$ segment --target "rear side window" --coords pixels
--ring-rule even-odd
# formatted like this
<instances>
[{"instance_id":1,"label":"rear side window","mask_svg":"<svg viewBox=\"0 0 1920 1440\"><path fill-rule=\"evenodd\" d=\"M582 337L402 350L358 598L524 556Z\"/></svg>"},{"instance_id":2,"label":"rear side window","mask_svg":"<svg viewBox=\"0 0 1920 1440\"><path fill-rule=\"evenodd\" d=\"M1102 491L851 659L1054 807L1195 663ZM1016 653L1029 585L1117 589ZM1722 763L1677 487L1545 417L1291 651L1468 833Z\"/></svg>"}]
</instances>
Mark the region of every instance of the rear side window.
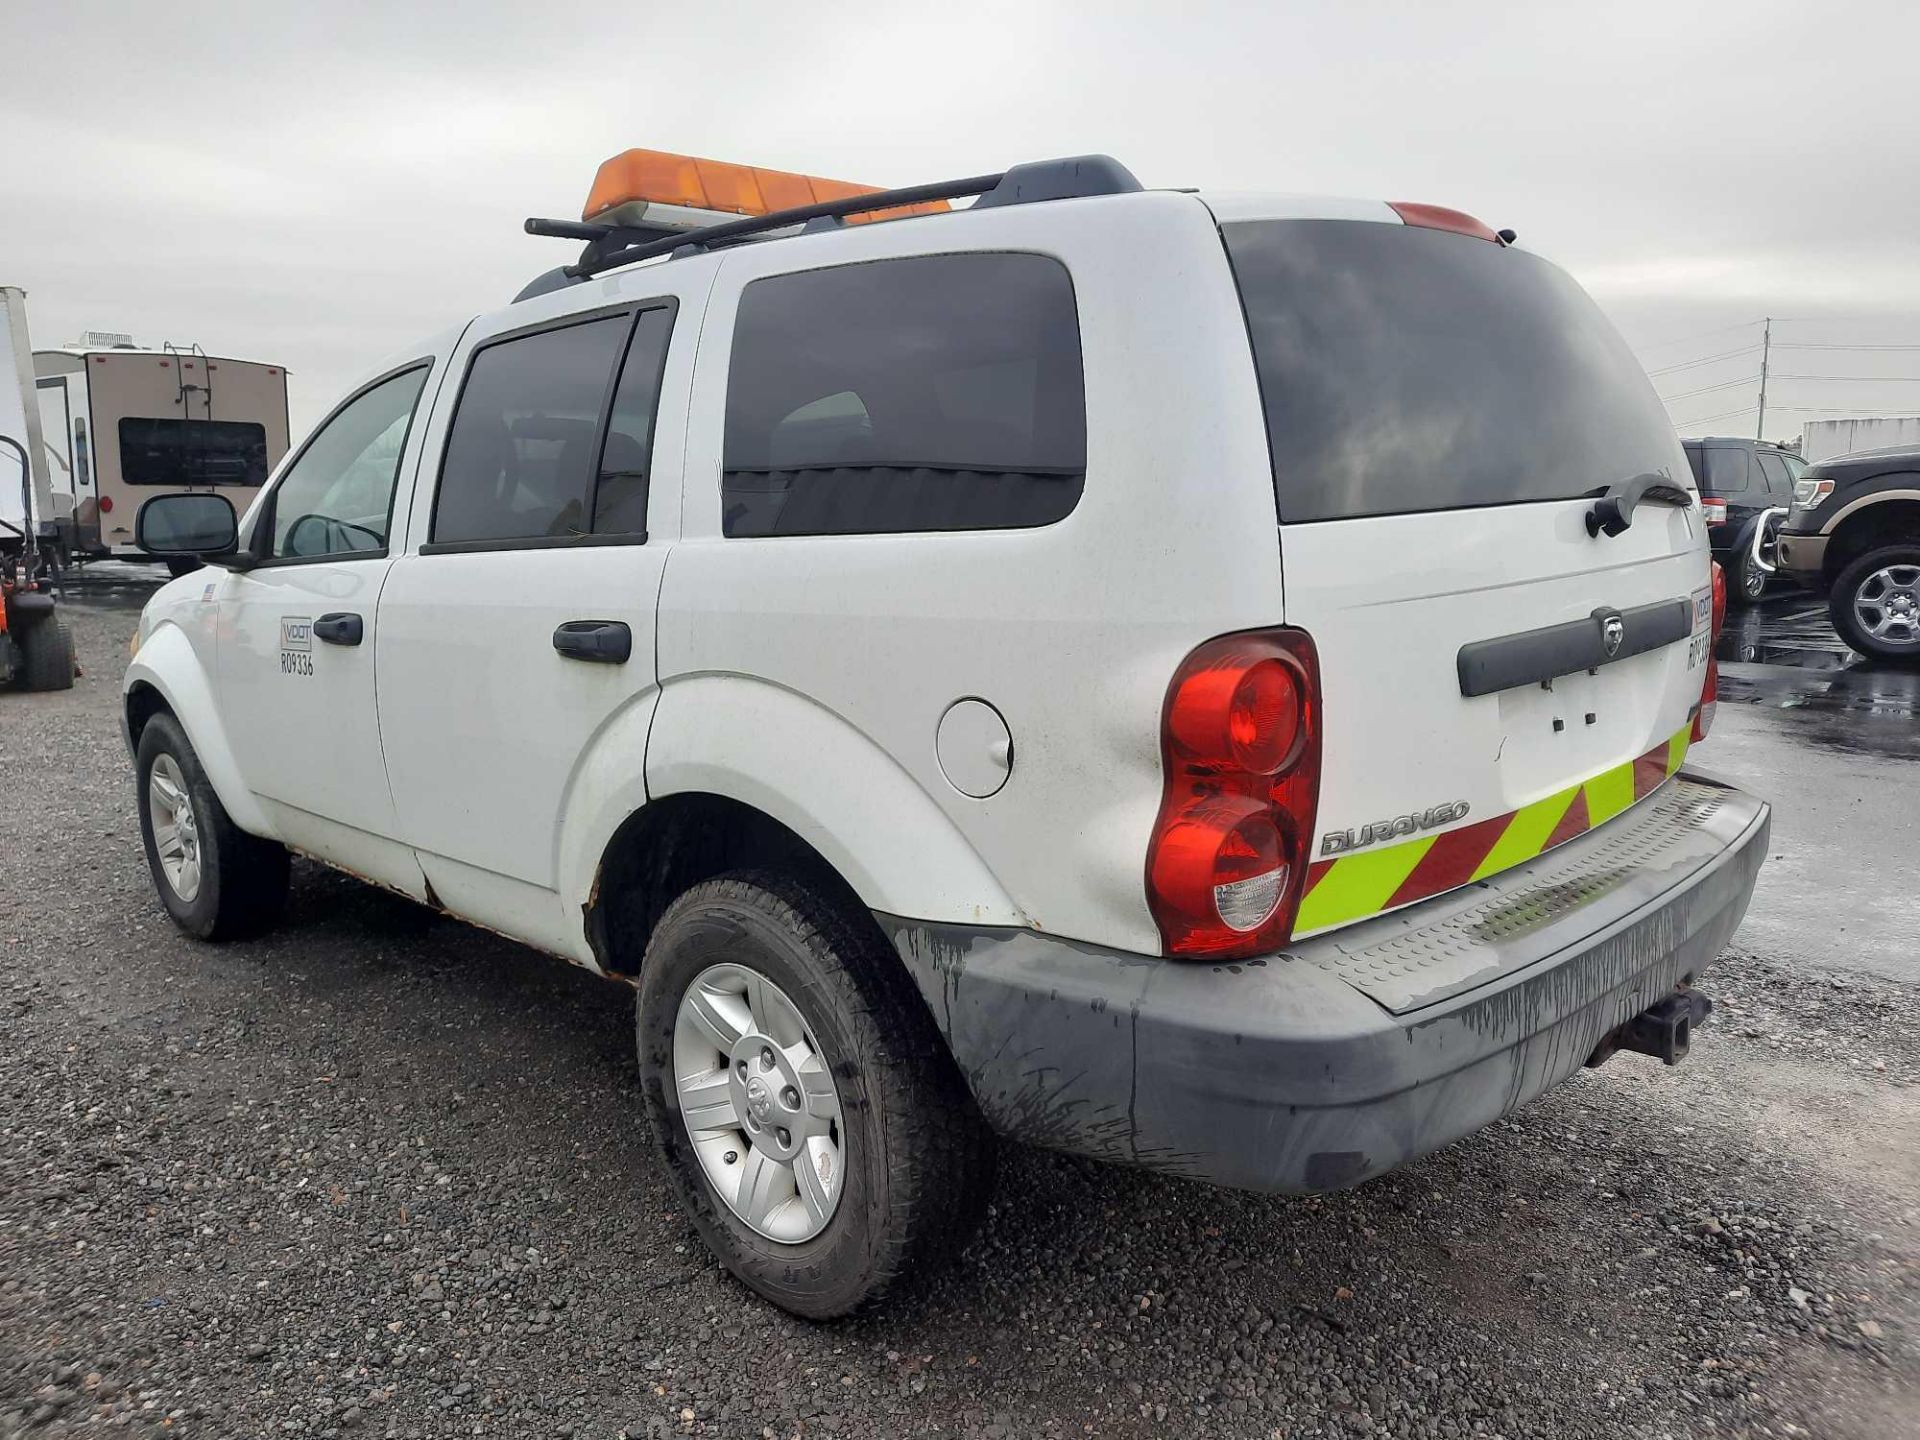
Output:
<instances>
[{"instance_id":1,"label":"rear side window","mask_svg":"<svg viewBox=\"0 0 1920 1440\"><path fill-rule=\"evenodd\" d=\"M1655 471L1685 484L1686 461L1665 411L1632 352L1577 284L1560 270L1523 251L1448 232L1389 223L1299 219L1228 223L1222 229L1247 321L1266 416L1279 517L1294 522L1563 499L1592 494L1639 474Z\"/></svg>"},{"instance_id":2,"label":"rear side window","mask_svg":"<svg viewBox=\"0 0 1920 1440\"><path fill-rule=\"evenodd\" d=\"M470 366L447 439L431 535L434 544L561 538L590 533L600 419L633 318L622 314L496 342L478 351Z\"/></svg>"},{"instance_id":3,"label":"rear side window","mask_svg":"<svg viewBox=\"0 0 1920 1440\"><path fill-rule=\"evenodd\" d=\"M257 486L264 483L269 473L266 432L259 423L197 419L121 417L118 424L122 482L137 486Z\"/></svg>"},{"instance_id":4,"label":"rear side window","mask_svg":"<svg viewBox=\"0 0 1920 1440\"><path fill-rule=\"evenodd\" d=\"M1717 447L1708 449L1706 489L1709 493L1719 496L1746 492L1749 487L1750 455L1744 448Z\"/></svg>"},{"instance_id":5,"label":"rear side window","mask_svg":"<svg viewBox=\"0 0 1920 1440\"><path fill-rule=\"evenodd\" d=\"M1059 261L1032 254L980 253L894 259L760 279L744 289L734 330L724 438L723 529L728 537L1026 528L1051 523L1071 512L1082 490L1086 463L1085 405L1080 340L1071 279Z\"/></svg>"}]
</instances>

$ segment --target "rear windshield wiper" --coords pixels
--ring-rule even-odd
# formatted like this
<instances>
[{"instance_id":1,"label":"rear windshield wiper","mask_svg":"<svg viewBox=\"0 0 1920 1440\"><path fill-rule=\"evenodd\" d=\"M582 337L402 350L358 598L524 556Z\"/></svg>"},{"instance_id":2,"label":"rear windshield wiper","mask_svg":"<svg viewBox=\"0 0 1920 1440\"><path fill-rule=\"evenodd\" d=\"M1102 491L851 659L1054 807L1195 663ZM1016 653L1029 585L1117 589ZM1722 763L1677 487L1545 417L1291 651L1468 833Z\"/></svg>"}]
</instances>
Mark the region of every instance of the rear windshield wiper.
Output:
<instances>
[{"instance_id":1,"label":"rear windshield wiper","mask_svg":"<svg viewBox=\"0 0 1920 1440\"><path fill-rule=\"evenodd\" d=\"M1619 535L1631 526L1633 510L1643 502L1659 503L1685 509L1692 505L1692 497L1688 490L1672 481L1668 476L1655 472L1645 472L1608 487L1587 514L1586 525L1590 537Z\"/></svg>"}]
</instances>

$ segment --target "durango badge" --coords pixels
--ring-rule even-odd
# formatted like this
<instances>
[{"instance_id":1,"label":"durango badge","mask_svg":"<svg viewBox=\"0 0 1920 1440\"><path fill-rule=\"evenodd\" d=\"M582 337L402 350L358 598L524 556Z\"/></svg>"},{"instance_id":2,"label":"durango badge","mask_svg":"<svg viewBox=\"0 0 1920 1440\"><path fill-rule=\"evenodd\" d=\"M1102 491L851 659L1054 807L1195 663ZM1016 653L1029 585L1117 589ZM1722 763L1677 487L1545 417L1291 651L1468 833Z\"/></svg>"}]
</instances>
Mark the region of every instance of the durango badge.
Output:
<instances>
[{"instance_id":1,"label":"durango badge","mask_svg":"<svg viewBox=\"0 0 1920 1440\"><path fill-rule=\"evenodd\" d=\"M1354 830L1330 831L1323 835L1320 850L1322 856L1339 855L1387 840L1409 835L1463 819L1471 808L1467 801L1461 800L1437 805L1424 811L1403 815L1389 821L1371 823Z\"/></svg>"}]
</instances>

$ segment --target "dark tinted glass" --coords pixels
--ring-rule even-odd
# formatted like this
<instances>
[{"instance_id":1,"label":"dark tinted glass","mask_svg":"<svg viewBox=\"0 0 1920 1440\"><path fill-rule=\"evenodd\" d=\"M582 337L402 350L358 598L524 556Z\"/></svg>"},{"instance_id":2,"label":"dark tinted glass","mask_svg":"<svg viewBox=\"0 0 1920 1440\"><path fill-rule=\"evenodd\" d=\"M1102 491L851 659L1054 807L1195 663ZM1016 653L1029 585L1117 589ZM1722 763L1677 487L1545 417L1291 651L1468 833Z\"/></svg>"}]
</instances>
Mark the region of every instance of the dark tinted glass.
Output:
<instances>
[{"instance_id":1,"label":"dark tinted glass","mask_svg":"<svg viewBox=\"0 0 1920 1440\"><path fill-rule=\"evenodd\" d=\"M1395 224L1324 220L1229 223L1223 230L1247 317L1266 413L1279 516L1293 522L1566 498L1593 493L1643 472L1659 472L1685 482L1688 472L1670 421L1633 354L1585 294L1566 274L1530 254L1461 235Z\"/></svg>"},{"instance_id":2,"label":"dark tinted glass","mask_svg":"<svg viewBox=\"0 0 1920 1440\"><path fill-rule=\"evenodd\" d=\"M744 290L735 329L725 428L724 529L730 537L1022 527L1051 523L1071 511L1081 491L1086 461L1084 390L1077 318L1070 277L1059 261L1029 254L968 254L897 259L761 279Z\"/></svg>"},{"instance_id":3,"label":"dark tinted glass","mask_svg":"<svg viewBox=\"0 0 1920 1440\"><path fill-rule=\"evenodd\" d=\"M1683 442L1683 449L1693 476L1697 486L1704 485L1702 446L1692 442Z\"/></svg>"},{"instance_id":4,"label":"dark tinted glass","mask_svg":"<svg viewBox=\"0 0 1920 1440\"><path fill-rule=\"evenodd\" d=\"M480 350L471 363L446 444L431 539L440 543L559 537L589 533L599 418L632 317L623 314L494 343Z\"/></svg>"},{"instance_id":5,"label":"dark tinted glass","mask_svg":"<svg viewBox=\"0 0 1920 1440\"><path fill-rule=\"evenodd\" d=\"M253 422L124 417L117 422L123 482L140 486L263 485L269 473L265 427Z\"/></svg>"},{"instance_id":6,"label":"dark tinted glass","mask_svg":"<svg viewBox=\"0 0 1920 1440\"><path fill-rule=\"evenodd\" d=\"M1716 496L1743 493L1748 489L1751 464L1749 451L1744 448L1710 447L1707 451L1707 492Z\"/></svg>"},{"instance_id":7,"label":"dark tinted glass","mask_svg":"<svg viewBox=\"0 0 1920 1440\"><path fill-rule=\"evenodd\" d=\"M1778 453L1757 450L1756 457L1768 489L1776 495L1791 496L1793 482L1785 463Z\"/></svg>"},{"instance_id":8,"label":"dark tinted glass","mask_svg":"<svg viewBox=\"0 0 1920 1440\"><path fill-rule=\"evenodd\" d=\"M387 379L354 399L324 423L273 490L270 505L270 557L291 558L380 553L386 549L397 476L411 420L428 371L424 366Z\"/></svg>"},{"instance_id":9,"label":"dark tinted glass","mask_svg":"<svg viewBox=\"0 0 1920 1440\"><path fill-rule=\"evenodd\" d=\"M661 376L674 313L664 308L641 312L624 361L614 397L599 473L592 527L595 534L645 534L653 433Z\"/></svg>"}]
</instances>

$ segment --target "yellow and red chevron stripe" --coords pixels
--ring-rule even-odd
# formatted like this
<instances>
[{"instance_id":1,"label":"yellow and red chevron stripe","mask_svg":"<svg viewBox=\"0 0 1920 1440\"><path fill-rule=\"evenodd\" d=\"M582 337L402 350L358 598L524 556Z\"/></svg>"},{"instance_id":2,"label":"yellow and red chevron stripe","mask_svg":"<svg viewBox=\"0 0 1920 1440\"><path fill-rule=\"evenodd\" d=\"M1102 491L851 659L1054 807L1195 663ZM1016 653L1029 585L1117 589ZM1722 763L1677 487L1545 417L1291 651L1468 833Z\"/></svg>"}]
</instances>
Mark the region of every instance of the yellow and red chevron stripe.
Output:
<instances>
[{"instance_id":1,"label":"yellow and red chevron stripe","mask_svg":"<svg viewBox=\"0 0 1920 1440\"><path fill-rule=\"evenodd\" d=\"M1301 935L1358 920L1429 897L1519 865L1607 821L1650 794L1681 767L1691 735L1691 721L1662 744L1640 756L1515 811L1444 832L1315 863L1311 868L1293 933Z\"/></svg>"}]
</instances>

